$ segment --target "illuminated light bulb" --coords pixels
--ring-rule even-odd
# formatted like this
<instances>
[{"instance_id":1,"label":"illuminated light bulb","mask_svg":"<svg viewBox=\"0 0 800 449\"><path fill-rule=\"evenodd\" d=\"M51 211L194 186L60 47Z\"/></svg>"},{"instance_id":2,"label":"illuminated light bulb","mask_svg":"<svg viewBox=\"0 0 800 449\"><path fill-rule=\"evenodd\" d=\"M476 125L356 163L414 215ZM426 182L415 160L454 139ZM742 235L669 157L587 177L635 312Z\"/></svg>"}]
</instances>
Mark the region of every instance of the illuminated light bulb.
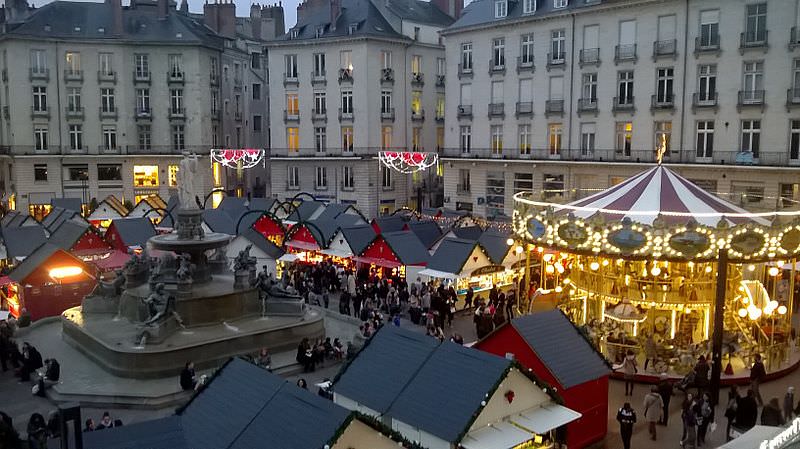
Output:
<instances>
[{"instance_id":1,"label":"illuminated light bulb","mask_svg":"<svg viewBox=\"0 0 800 449\"><path fill-rule=\"evenodd\" d=\"M555 268L558 272L560 274L564 272L564 266L559 262L554 265Z\"/></svg>"},{"instance_id":2,"label":"illuminated light bulb","mask_svg":"<svg viewBox=\"0 0 800 449\"><path fill-rule=\"evenodd\" d=\"M547 265L545 271L549 274L553 274L555 271L554 267L551 265Z\"/></svg>"},{"instance_id":3,"label":"illuminated light bulb","mask_svg":"<svg viewBox=\"0 0 800 449\"><path fill-rule=\"evenodd\" d=\"M544 261L549 263L552 259L553 258L553 254L545 254L543 257L543 259Z\"/></svg>"},{"instance_id":4,"label":"illuminated light bulb","mask_svg":"<svg viewBox=\"0 0 800 449\"><path fill-rule=\"evenodd\" d=\"M684 311L685 314L689 314L691 313L691 309L687 308Z\"/></svg>"},{"instance_id":5,"label":"illuminated light bulb","mask_svg":"<svg viewBox=\"0 0 800 449\"><path fill-rule=\"evenodd\" d=\"M556 286L555 291L557 293L563 292L561 291L563 290L561 286Z\"/></svg>"},{"instance_id":6,"label":"illuminated light bulb","mask_svg":"<svg viewBox=\"0 0 800 449\"><path fill-rule=\"evenodd\" d=\"M523 247L521 246L517 246L515 249L515 250L517 254L521 254L523 251Z\"/></svg>"},{"instance_id":7,"label":"illuminated light bulb","mask_svg":"<svg viewBox=\"0 0 800 449\"><path fill-rule=\"evenodd\" d=\"M569 285L571 282L572 281L568 278L565 278L563 281L563 282L565 285Z\"/></svg>"},{"instance_id":8,"label":"illuminated light bulb","mask_svg":"<svg viewBox=\"0 0 800 449\"><path fill-rule=\"evenodd\" d=\"M693 266L695 265L694 262L690 261L688 262L688 266L690 269L695 267Z\"/></svg>"},{"instance_id":9,"label":"illuminated light bulb","mask_svg":"<svg viewBox=\"0 0 800 449\"><path fill-rule=\"evenodd\" d=\"M783 315L787 313L787 307L783 305L780 305L777 310L780 315Z\"/></svg>"},{"instance_id":10,"label":"illuminated light bulb","mask_svg":"<svg viewBox=\"0 0 800 449\"><path fill-rule=\"evenodd\" d=\"M710 265L705 267L705 271L706 273L710 273L712 271L712 267Z\"/></svg>"},{"instance_id":11,"label":"illuminated light bulb","mask_svg":"<svg viewBox=\"0 0 800 449\"><path fill-rule=\"evenodd\" d=\"M514 245L514 240L512 238L508 238L506 242L508 246L510 246Z\"/></svg>"},{"instance_id":12,"label":"illuminated light bulb","mask_svg":"<svg viewBox=\"0 0 800 449\"><path fill-rule=\"evenodd\" d=\"M743 318L747 316L748 315L748 311L746 309L742 308L738 310L738 315Z\"/></svg>"},{"instance_id":13,"label":"illuminated light bulb","mask_svg":"<svg viewBox=\"0 0 800 449\"><path fill-rule=\"evenodd\" d=\"M606 259L605 258L602 262L602 266L604 266L604 267L609 265L609 261Z\"/></svg>"},{"instance_id":14,"label":"illuminated light bulb","mask_svg":"<svg viewBox=\"0 0 800 449\"><path fill-rule=\"evenodd\" d=\"M755 269L756 268L755 265L751 264L747 267L748 271L753 272Z\"/></svg>"},{"instance_id":15,"label":"illuminated light bulb","mask_svg":"<svg viewBox=\"0 0 800 449\"><path fill-rule=\"evenodd\" d=\"M594 261L595 262L591 262L590 267L590 268L592 271L596 271L600 268L600 264L598 262Z\"/></svg>"},{"instance_id":16,"label":"illuminated light bulb","mask_svg":"<svg viewBox=\"0 0 800 449\"><path fill-rule=\"evenodd\" d=\"M749 298L745 296L745 297L742 298L742 300L743 304L747 305L749 302Z\"/></svg>"},{"instance_id":17,"label":"illuminated light bulb","mask_svg":"<svg viewBox=\"0 0 800 449\"><path fill-rule=\"evenodd\" d=\"M651 274L655 277L659 276L661 273L661 269L657 266L656 266L651 269Z\"/></svg>"},{"instance_id":18,"label":"illuminated light bulb","mask_svg":"<svg viewBox=\"0 0 800 449\"><path fill-rule=\"evenodd\" d=\"M780 271L777 267L771 267L768 271L769 275L774 277L778 275Z\"/></svg>"},{"instance_id":19,"label":"illuminated light bulb","mask_svg":"<svg viewBox=\"0 0 800 449\"><path fill-rule=\"evenodd\" d=\"M667 286L665 285L662 286L663 291L667 291Z\"/></svg>"},{"instance_id":20,"label":"illuminated light bulb","mask_svg":"<svg viewBox=\"0 0 800 449\"><path fill-rule=\"evenodd\" d=\"M770 304L768 304L771 309L776 309L779 305L779 303L775 300L773 300L768 303Z\"/></svg>"}]
</instances>

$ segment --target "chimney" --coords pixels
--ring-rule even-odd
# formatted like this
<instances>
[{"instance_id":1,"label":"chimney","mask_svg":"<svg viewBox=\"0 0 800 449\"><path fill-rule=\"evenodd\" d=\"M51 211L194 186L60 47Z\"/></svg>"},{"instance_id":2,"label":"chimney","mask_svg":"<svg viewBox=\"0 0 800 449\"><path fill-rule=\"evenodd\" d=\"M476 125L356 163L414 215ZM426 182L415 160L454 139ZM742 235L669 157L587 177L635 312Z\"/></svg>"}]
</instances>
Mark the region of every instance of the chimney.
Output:
<instances>
[{"instance_id":1,"label":"chimney","mask_svg":"<svg viewBox=\"0 0 800 449\"><path fill-rule=\"evenodd\" d=\"M122 7L121 0L106 0L106 4L112 9L112 17L111 34L115 36L119 36L123 34Z\"/></svg>"},{"instance_id":2,"label":"chimney","mask_svg":"<svg viewBox=\"0 0 800 449\"><path fill-rule=\"evenodd\" d=\"M342 6L341 5L341 0L330 0L330 30L336 30L337 22L341 15Z\"/></svg>"},{"instance_id":3,"label":"chimney","mask_svg":"<svg viewBox=\"0 0 800 449\"><path fill-rule=\"evenodd\" d=\"M271 25L271 28L268 28L266 33L267 39L273 39L285 34L285 29L284 10L281 2L277 4L262 7L261 11L262 25L262 33L266 32L265 31L264 25Z\"/></svg>"},{"instance_id":4,"label":"chimney","mask_svg":"<svg viewBox=\"0 0 800 449\"><path fill-rule=\"evenodd\" d=\"M236 16L235 3L231 0L226 1L228 2L218 3L219 11L218 15L219 27L218 33L225 37L234 38L236 34Z\"/></svg>"},{"instance_id":5,"label":"chimney","mask_svg":"<svg viewBox=\"0 0 800 449\"><path fill-rule=\"evenodd\" d=\"M216 4L210 3L206 0L204 4L203 12L204 20L205 24L214 31L218 32L219 28L218 11Z\"/></svg>"},{"instance_id":6,"label":"chimney","mask_svg":"<svg viewBox=\"0 0 800 449\"><path fill-rule=\"evenodd\" d=\"M157 0L157 5L158 17L161 21L167 18L169 14L169 0Z\"/></svg>"},{"instance_id":7,"label":"chimney","mask_svg":"<svg viewBox=\"0 0 800 449\"><path fill-rule=\"evenodd\" d=\"M432 3L440 10L444 13L453 18L457 19L461 16L463 9L464 4L464 0L431 0L431 4Z\"/></svg>"},{"instance_id":8,"label":"chimney","mask_svg":"<svg viewBox=\"0 0 800 449\"><path fill-rule=\"evenodd\" d=\"M6 0L4 9L5 15L5 21L9 23L12 22L23 22L28 16L30 7L27 0Z\"/></svg>"},{"instance_id":9,"label":"chimney","mask_svg":"<svg viewBox=\"0 0 800 449\"><path fill-rule=\"evenodd\" d=\"M262 39L262 23L261 6L257 4L252 4L250 10L251 33L254 38L258 39Z\"/></svg>"}]
</instances>

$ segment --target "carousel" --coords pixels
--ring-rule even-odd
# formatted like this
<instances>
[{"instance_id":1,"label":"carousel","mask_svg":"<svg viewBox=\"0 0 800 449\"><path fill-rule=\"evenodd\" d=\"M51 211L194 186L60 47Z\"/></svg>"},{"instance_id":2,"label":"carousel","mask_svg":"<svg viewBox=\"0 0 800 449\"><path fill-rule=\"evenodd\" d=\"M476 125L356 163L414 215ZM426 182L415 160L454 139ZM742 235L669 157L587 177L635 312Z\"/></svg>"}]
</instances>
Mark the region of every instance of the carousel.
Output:
<instances>
[{"instance_id":1,"label":"carousel","mask_svg":"<svg viewBox=\"0 0 800 449\"><path fill-rule=\"evenodd\" d=\"M661 164L608 189L566 205L535 200L531 194L515 194L514 231L544 268L538 275L539 289L532 298L555 297L554 305L562 309L576 324L584 326L587 336L608 359L617 364L629 350L638 356L640 377L656 376L665 372L676 378L689 373L701 354L713 361L723 383L747 379L755 354L761 354L771 376L787 372L800 360L794 350L791 329L796 262L800 246L800 223L797 212L750 213L705 191Z\"/></svg>"}]
</instances>

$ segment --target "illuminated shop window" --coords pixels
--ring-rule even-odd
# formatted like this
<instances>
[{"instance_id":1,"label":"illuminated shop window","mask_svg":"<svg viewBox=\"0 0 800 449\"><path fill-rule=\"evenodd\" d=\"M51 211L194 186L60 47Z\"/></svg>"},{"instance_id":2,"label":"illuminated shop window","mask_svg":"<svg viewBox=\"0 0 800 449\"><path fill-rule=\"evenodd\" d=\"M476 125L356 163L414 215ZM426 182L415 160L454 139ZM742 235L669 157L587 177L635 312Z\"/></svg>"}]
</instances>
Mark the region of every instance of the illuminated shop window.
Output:
<instances>
[{"instance_id":1,"label":"illuminated shop window","mask_svg":"<svg viewBox=\"0 0 800 449\"><path fill-rule=\"evenodd\" d=\"M179 168L179 166L177 165L169 165L168 170L168 177L169 187L177 187L177 176Z\"/></svg>"},{"instance_id":2,"label":"illuminated shop window","mask_svg":"<svg viewBox=\"0 0 800 449\"><path fill-rule=\"evenodd\" d=\"M159 183L158 178L158 166L134 166L134 187L158 187Z\"/></svg>"}]
</instances>

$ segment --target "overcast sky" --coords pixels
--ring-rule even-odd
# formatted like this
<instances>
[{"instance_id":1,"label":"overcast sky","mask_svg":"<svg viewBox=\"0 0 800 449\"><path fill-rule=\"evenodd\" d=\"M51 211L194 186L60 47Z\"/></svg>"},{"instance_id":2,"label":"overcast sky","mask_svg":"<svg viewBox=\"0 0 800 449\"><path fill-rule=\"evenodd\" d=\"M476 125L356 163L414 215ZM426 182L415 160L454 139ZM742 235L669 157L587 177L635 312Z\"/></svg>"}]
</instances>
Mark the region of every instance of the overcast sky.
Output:
<instances>
[{"instance_id":1,"label":"overcast sky","mask_svg":"<svg viewBox=\"0 0 800 449\"><path fill-rule=\"evenodd\" d=\"M288 29L296 23L296 8L300 0L286 0L282 2L284 7L286 29ZM255 2L262 2L262 4L268 4L271 2L276 2L279 0L233 0L237 7L237 16L248 16L250 5ZM191 12L201 13L203 9L204 0L189 0L189 8ZM27 0L37 7L55 0ZM99 2L102 0L69 0L72 1L95 1ZM129 4L131 0L122 0L123 5ZM6 0L0 0L0 4L4 4ZM179 5L181 0L176 0Z\"/></svg>"}]
</instances>

